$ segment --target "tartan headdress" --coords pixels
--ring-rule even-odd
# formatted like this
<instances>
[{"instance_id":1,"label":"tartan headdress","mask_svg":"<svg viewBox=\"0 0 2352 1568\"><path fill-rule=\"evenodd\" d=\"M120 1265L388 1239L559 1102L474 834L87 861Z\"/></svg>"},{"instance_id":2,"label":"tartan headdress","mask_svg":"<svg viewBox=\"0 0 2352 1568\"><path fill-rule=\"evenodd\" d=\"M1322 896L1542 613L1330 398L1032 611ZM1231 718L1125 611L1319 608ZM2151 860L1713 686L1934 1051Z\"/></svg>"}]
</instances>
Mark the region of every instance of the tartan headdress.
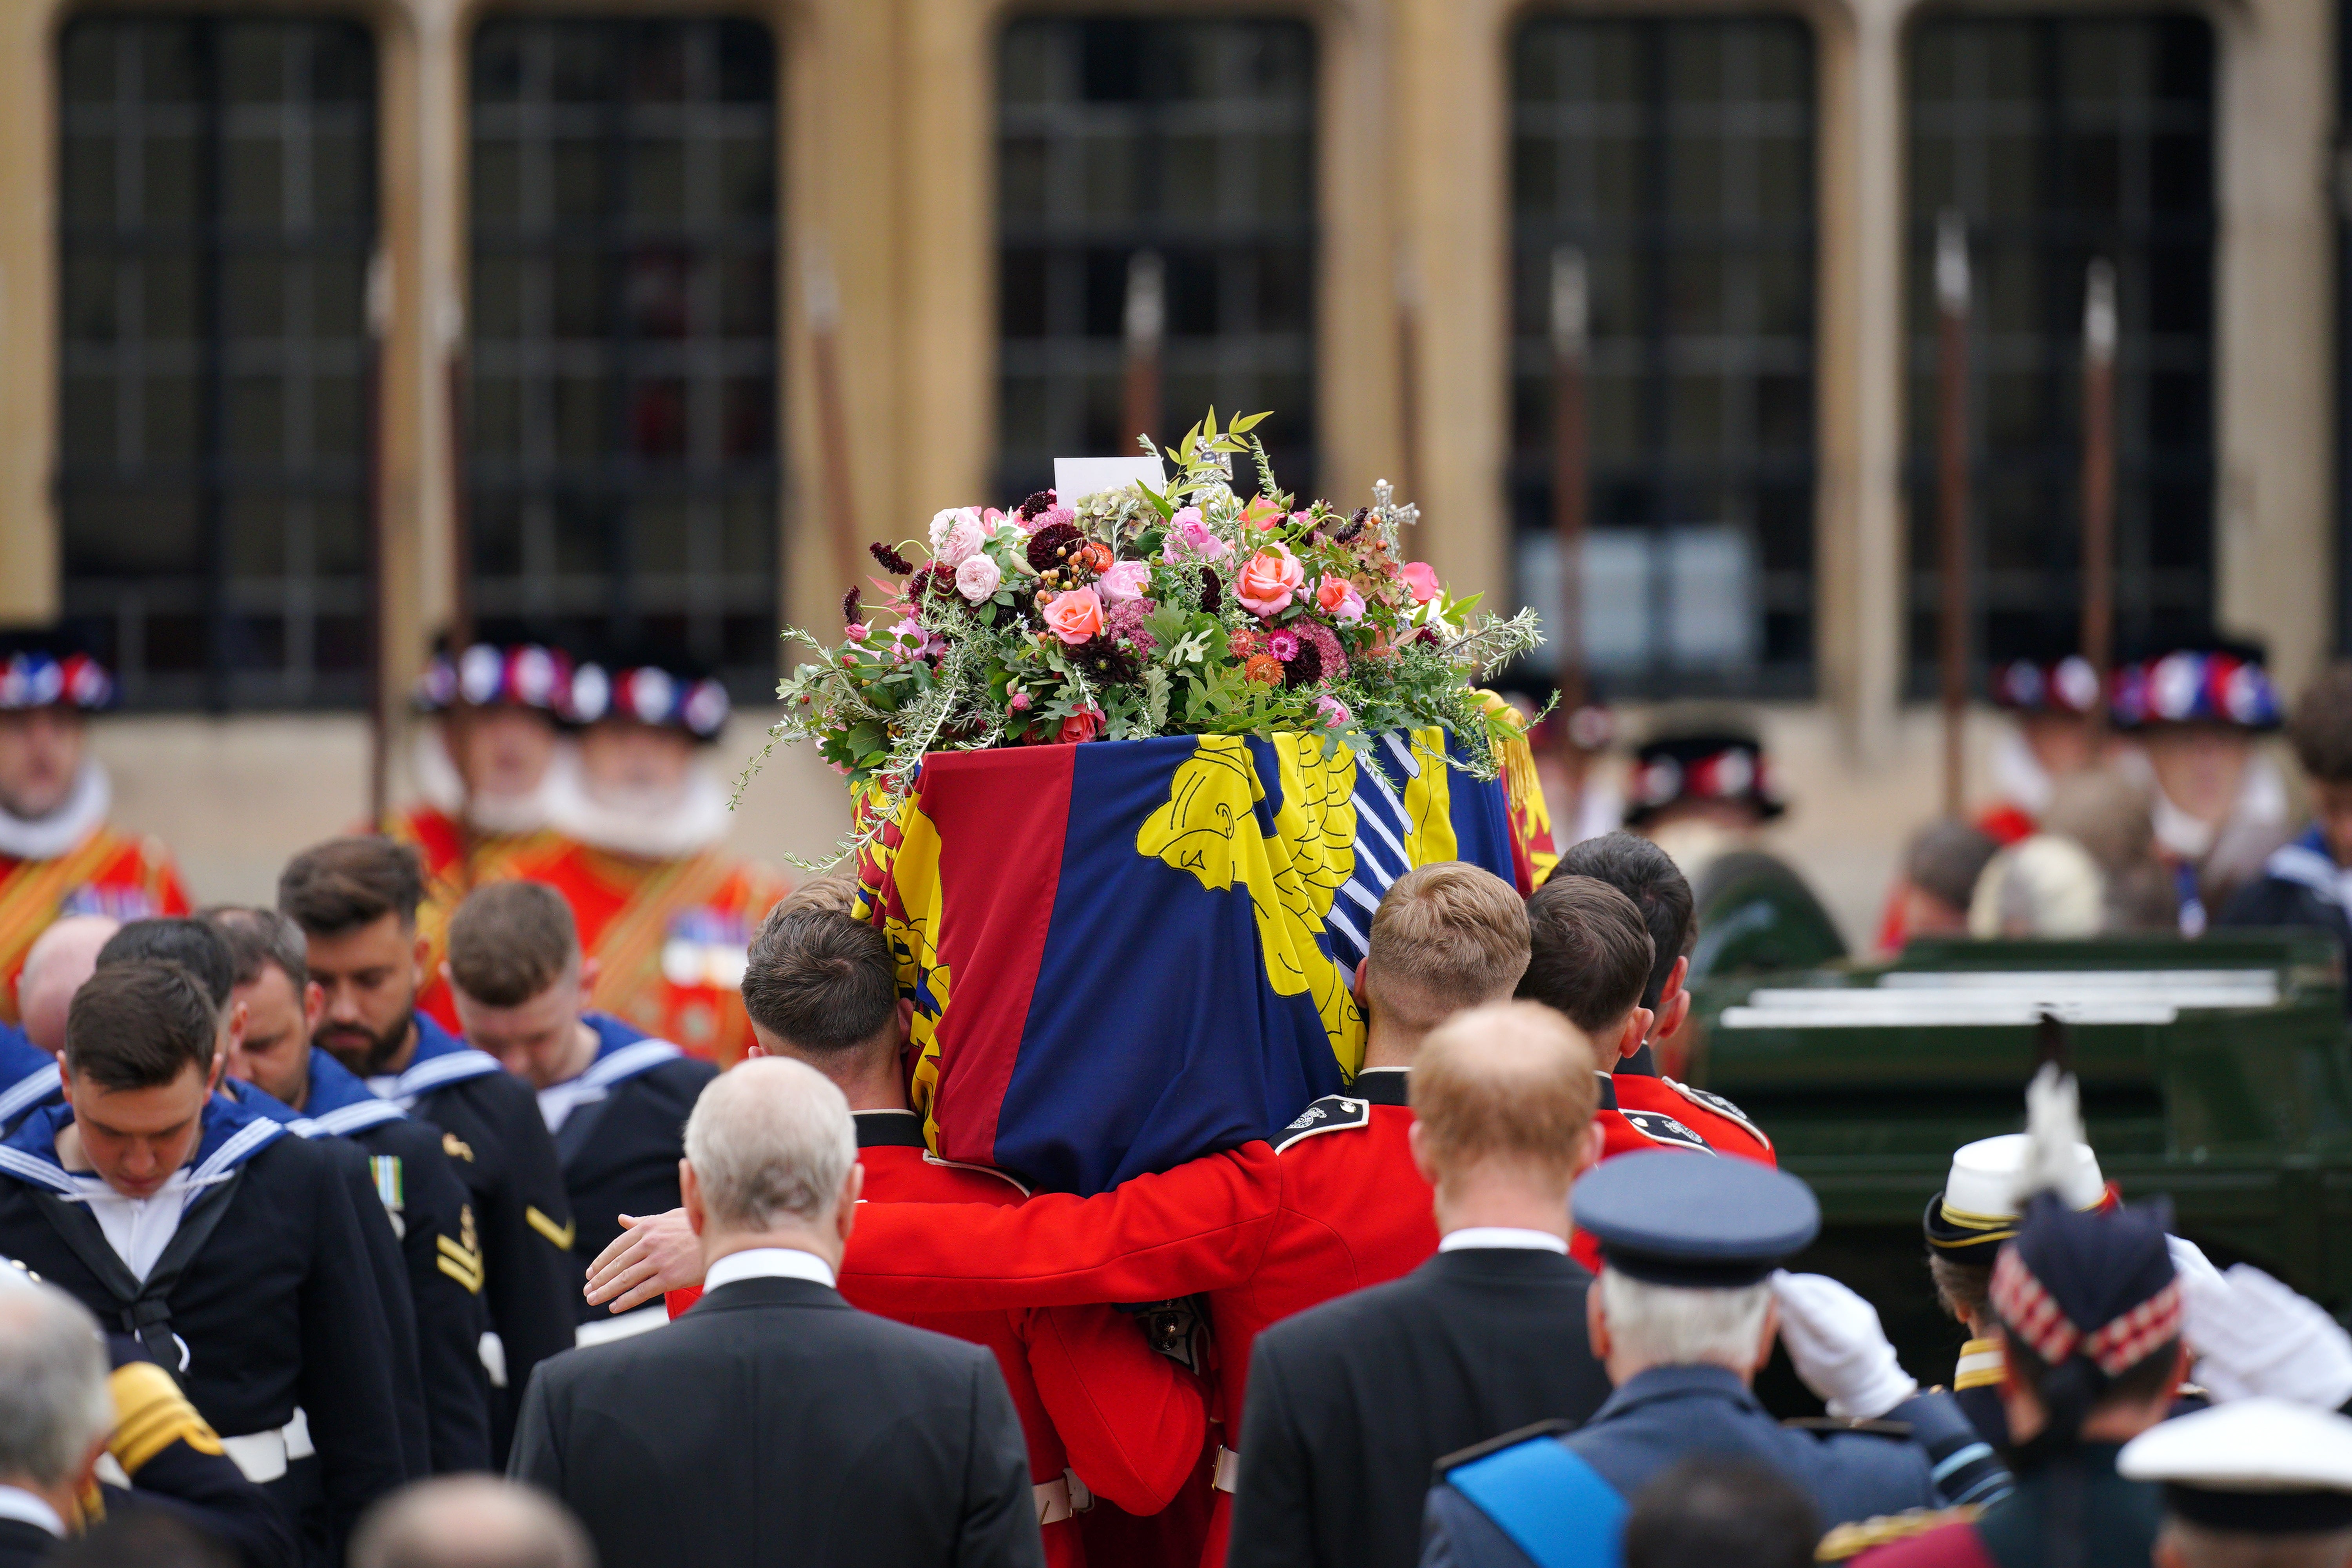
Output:
<instances>
[{"instance_id":1,"label":"tartan headdress","mask_svg":"<svg viewBox=\"0 0 2352 1568\"><path fill-rule=\"evenodd\" d=\"M2051 1368L2061 1367L2079 1355L2107 1380L2119 1376L2180 1336L2182 1295L2165 1239L2167 1215L2146 1206L2080 1213L2048 1193L2036 1195L2016 1238L2001 1249L1990 1281L1990 1301L2011 1335Z\"/></svg>"}]
</instances>

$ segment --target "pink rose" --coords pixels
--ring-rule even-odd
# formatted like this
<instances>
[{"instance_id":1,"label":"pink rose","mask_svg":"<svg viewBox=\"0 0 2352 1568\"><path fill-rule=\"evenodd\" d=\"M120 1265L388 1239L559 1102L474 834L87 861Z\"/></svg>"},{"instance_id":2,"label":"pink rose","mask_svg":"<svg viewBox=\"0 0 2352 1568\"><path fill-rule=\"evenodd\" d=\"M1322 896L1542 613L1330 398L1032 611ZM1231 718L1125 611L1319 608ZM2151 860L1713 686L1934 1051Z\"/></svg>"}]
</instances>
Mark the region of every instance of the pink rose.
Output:
<instances>
[{"instance_id":1,"label":"pink rose","mask_svg":"<svg viewBox=\"0 0 2352 1568\"><path fill-rule=\"evenodd\" d=\"M935 558L943 558L948 541L959 529L967 527L977 533L982 530L981 513L977 509L967 507L943 509L935 513L929 529L929 540Z\"/></svg>"},{"instance_id":2,"label":"pink rose","mask_svg":"<svg viewBox=\"0 0 2352 1568\"><path fill-rule=\"evenodd\" d=\"M1352 716L1349 708L1334 697L1325 694L1318 698L1317 710L1326 726L1331 728L1342 728L1349 722Z\"/></svg>"},{"instance_id":3,"label":"pink rose","mask_svg":"<svg viewBox=\"0 0 2352 1568\"><path fill-rule=\"evenodd\" d=\"M1187 507L1177 511L1169 523L1162 552L1163 560L1173 564L1187 555L1213 561L1224 558L1231 553L1230 547L1208 527L1198 508Z\"/></svg>"},{"instance_id":4,"label":"pink rose","mask_svg":"<svg viewBox=\"0 0 2352 1568\"><path fill-rule=\"evenodd\" d=\"M1104 717L1098 710L1089 707L1066 719L1062 722L1055 739L1056 743L1079 743L1093 740L1104 729Z\"/></svg>"},{"instance_id":5,"label":"pink rose","mask_svg":"<svg viewBox=\"0 0 2352 1568\"><path fill-rule=\"evenodd\" d=\"M1326 576L1319 584L1316 593L1317 604L1339 624L1347 625L1360 621L1366 613L1366 605L1360 592L1352 583L1341 578Z\"/></svg>"},{"instance_id":6,"label":"pink rose","mask_svg":"<svg viewBox=\"0 0 2352 1568\"><path fill-rule=\"evenodd\" d=\"M1141 561L1119 561L1102 574L1094 586L1103 600L1115 605L1141 598L1150 586L1150 566Z\"/></svg>"},{"instance_id":7,"label":"pink rose","mask_svg":"<svg viewBox=\"0 0 2352 1568\"><path fill-rule=\"evenodd\" d=\"M987 599L996 592L1002 583L1002 571L993 559L983 552L975 552L967 556L955 570L955 582L958 592L968 603L978 604Z\"/></svg>"},{"instance_id":8,"label":"pink rose","mask_svg":"<svg viewBox=\"0 0 2352 1568\"><path fill-rule=\"evenodd\" d=\"M1244 565L1235 582L1235 595L1244 607L1261 616L1270 616L1288 607L1304 584L1304 567L1286 546L1277 543L1258 552Z\"/></svg>"},{"instance_id":9,"label":"pink rose","mask_svg":"<svg viewBox=\"0 0 2352 1568\"><path fill-rule=\"evenodd\" d=\"M1281 510L1270 500L1262 496L1254 499L1244 507L1238 521L1244 526L1253 526L1261 531L1270 529L1284 517Z\"/></svg>"},{"instance_id":10,"label":"pink rose","mask_svg":"<svg viewBox=\"0 0 2352 1568\"><path fill-rule=\"evenodd\" d=\"M1439 594L1441 585L1434 569L1426 562L1412 562L1404 564L1400 571L1400 576L1412 591L1416 603L1427 603Z\"/></svg>"},{"instance_id":11,"label":"pink rose","mask_svg":"<svg viewBox=\"0 0 2352 1568\"><path fill-rule=\"evenodd\" d=\"M1060 640L1070 647L1082 644L1103 633L1105 622L1102 602L1092 586L1060 593L1044 601L1040 608L1048 629Z\"/></svg>"},{"instance_id":12,"label":"pink rose","mask_svg":"<svg viewBox=\"0 0 2352 1568\"><path fill-rule=\"evenodd\" d=\"M1008 709L1014 713L1027 710L1033 704L1032 695L1025 690L1014 690L1008 699Z\"/></svg>"},{"instance_id":13,"label":"pink rose","mask_svg":"<svg viewBox=\"0 0 2352 1568\"><path fill-rule=\"evenodd\" d=\"M961 515L934 548L934 560L951 570L959 568L980 552L989 534L984 525L967 511Z\"/></svg>"},{"instance_id":14,"label":"pink rose","mask_svg":"<svg viewBox=\"0 0 2352 1568\"><path fill-rule=\"evenodd\" d=\"M853 643L864 643L871 634L871 628L869 623L854 622L845 626L845 640Z\"/></svg>"}]
</instances>

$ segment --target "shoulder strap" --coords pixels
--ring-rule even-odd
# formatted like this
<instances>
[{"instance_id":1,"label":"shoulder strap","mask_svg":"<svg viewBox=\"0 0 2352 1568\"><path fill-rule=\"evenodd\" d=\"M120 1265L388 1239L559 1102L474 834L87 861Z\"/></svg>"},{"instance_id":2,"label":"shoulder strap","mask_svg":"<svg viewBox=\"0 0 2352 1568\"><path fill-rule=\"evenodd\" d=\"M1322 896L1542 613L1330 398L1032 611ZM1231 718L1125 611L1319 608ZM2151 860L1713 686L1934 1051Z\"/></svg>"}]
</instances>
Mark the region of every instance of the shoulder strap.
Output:
<instances>
[{"instance_id":1,"label":"shoulder strap","mask_svg":"<svg viewBox=\"0 0 2352 1568\"><path fill-rule=\"evenodd\" d=\"M1278 1134L1274 1147L1277 1154L1307 1138L1328 1132L1366 1126L1370 1123L1370 1102L1361 1099L1335 1095L1316 1100Z\"/></svg>"},{"instance_id":2,"label":"shoulder strap","mask_svg":"<svg viewBox=\"0 0 2352 1568\"><path fill-rule=\"evenodd\" d=\"M1555 1437L1538 1436L1453 1469L1444 1479L1493 1522L1539 1568L1617 1568L1623 1521L1629 1510L1625 1499L1583 1459Z\"/></svg>"},{"instance_id":3,"label":"shoulder strap","mask_svg":"<svg viewBox=\"0 0 2352 1568\"><path fill-rule=\"evenodd\" d=\"M54 1094L61 1092L57 1068L53 1063L30 1072L0 1092L0 1128L5 1128L23 1113L31 1110Z\"/></svg>"},{"instance_id":4,"label":"shoulder strap","mask_svg":"<svg viewBox=\"0 0 2352 1568\"><path fill-rule=\"evenodd\" d=\"M1682 1083L1661 1074L1661 1080L1686 1100L1709 1110L1741 1127L1768 1150L1773 1148L1769 1136L1733 1102L1727 1098Z\"/></svg>"}]
</instances>

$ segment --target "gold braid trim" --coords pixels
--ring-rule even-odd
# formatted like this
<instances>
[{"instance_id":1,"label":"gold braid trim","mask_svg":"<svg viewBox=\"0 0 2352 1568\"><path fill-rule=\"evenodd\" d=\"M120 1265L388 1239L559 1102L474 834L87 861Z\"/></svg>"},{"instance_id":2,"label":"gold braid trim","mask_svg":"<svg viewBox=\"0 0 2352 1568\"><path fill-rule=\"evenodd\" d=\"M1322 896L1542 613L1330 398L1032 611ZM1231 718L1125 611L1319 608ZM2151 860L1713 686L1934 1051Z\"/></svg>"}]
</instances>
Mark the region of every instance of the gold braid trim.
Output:
<instances>
[{"instance_id":1,"label":"gold braid trim","mask_svg":"<svg viewBox=\"0 0 2352 1568\"><path fill-rule=\"evenodd\" d=\"M110 1374L110 1386L116 1410L116 1426L107 1447L127 1475L135 1476L141 1468L174 1441L184 1441L196 1451L217 1456L224 1452L219 1438L163 1369L151 1363L136 1362L120 1367Z\"/></svg>"},{"instance_id":2,"label":"gold braid trim","mask_svg":"<svg viewBox=\"0 0 2352 1568\"><path fill-rule=\"evenodd\" d=\"M1974 1521L1981 1510L1974 1504L1938 1510L1914 1510L1839 1525L1828 1532L1816 1547L1815 1561L1838 1563L1874 1548L1912 1538L1951 1524Z\"/></svg>"}]
</instances>

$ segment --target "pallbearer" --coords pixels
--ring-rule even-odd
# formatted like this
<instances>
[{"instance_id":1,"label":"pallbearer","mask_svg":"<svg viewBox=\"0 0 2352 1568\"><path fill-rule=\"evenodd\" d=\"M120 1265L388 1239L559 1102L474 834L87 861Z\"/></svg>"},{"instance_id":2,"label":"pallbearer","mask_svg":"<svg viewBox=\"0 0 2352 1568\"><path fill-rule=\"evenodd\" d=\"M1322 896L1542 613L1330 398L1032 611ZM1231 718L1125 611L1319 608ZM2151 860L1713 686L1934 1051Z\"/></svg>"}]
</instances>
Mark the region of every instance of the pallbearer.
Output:
<instances>
[{"instance_id":1,"label":"pallbearer","mask_svg":"<svg viewBox=\"0 0 2352 1568\"><path fill-rule=\"evenodd\" d=\"M383 823L385 835L417 848L428 889L417 919L420 932L431 945L420 1005L446 1027L457 1026L440 970L448 918L472 888L507 876L519 855L546 851L554 842L547 823L555 782L576 764L562 740L558 717L568 699L573 660L563 650L538 643L476 644L456 658L437 649L417 686L415 707L434 721L421 728L413 763L423 801Z\"/></svg>"},{"instance_id":2,"label":"pallbearer","mask_svg":"<svg viewBox=\"0 0 2352 1568\"><path fill-rule=\"evenodd\" d=\"M224 1065L215 1047L219 1016L200 982L178 965L140 962L101 967L74 997L65 1052L70 1102L38 1109L0 1147L0 1249L73 1295L110 1328L131 1335L174 1377L249 1479L269 1489L300 1525L305 1563L340 1563L344 1539L367 1504L408 1479L395 1407L395 1352L357 1215L330 1149L215 1093Z\"/></svg>"},{"instance_id":3,"label":"pallbearer","mask_svg":"<svg viewBox=\"0 0 2352 1568\"><path fill-rule=\"evenodd\" d=\"M18 1022L16 978L34 941L62 914L103 913L120 920L186 912L189 904L171 857L158 839L118 833L107 823L112 797L107 771L88 753L87 719L114 700L114 679L102 665L56 639L19 638L0 644L0 1022Z\"/></svg>"},{"instance_id":4,"label":"pallbearer","mask_svg":"<svg viewBox=\"0 0 2352 1568\"><path fill-rule=\"evenodd\" d=\"M448 969L455 1005L469 1043L492 1056L537 1091L539 1109L557 1149L577 1234L574 1256L591 1258L620 1234L619 1215L660 1215L678 1206L684 1126L697 1098L719 1069L588 1005L598 977L595 962L583 955L571 911L559 893L543 883L519 880L479 889L460 906L448 929ZM667 1322L667 1310L657 1304L616 1320L573 1294L583 1342L592 1342Z\"/></svg>"},{"instance_id":5,"label":"pallbearer","mask_svg":"<svg viewBox=\"0 0 2352 1568\"><path fill-rule=\"evenodd\" d=\"M592 1003L643 1032L675 1042L692 1056L728 1065L743 1058L751 1037L739 991L750 934L787 887L772 871L726 852L728 792L699 761L700 751L720 738L730 707L722 684L671 665L638 659L582 665L572 675L567 716L580 727L578 777L558 776L552 796L554 825L566 842L552 850L518 858L512 875L553 885L572 906L583 952L597 963Z\"/></svg>"},{"instance_id":6,"label":"pallbearer","mask_svg":"<svg viewBox=\"0 0 2352 1568\"><path fill-rule=\"evenodd\" d=\"M280 875L279 908L305 931L307 966L324 994L324 1013L312 1038L375 1093L442 1129L444 1147L467 1189L479 1234L484 1288L494 1333L484 1340L484 1363L504 1394L493 1398L493 1458L502 1458L521 1394L537 1362L571 1345L581 1271L573 1251L574 1233L557 1156L529 1087L503 1071L495 1058L467 1047L415 1007L425 947L415 924L424 883L415 851L380 837L331 839L296 857Z\"/></svg>"}]
</instances>

